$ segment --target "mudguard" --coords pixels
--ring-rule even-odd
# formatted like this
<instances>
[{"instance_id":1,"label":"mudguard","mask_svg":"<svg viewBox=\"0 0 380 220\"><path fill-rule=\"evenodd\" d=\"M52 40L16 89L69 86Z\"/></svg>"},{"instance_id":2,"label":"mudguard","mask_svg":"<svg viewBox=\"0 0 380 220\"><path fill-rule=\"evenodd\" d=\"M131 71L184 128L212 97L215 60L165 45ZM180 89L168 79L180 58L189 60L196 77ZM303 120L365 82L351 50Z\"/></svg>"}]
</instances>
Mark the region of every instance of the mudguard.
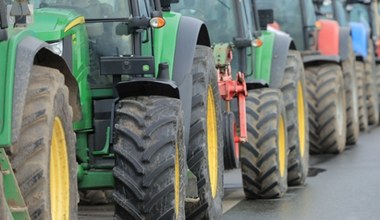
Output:
<instances>
[{"instance_id":1,"label":"mudguard","mask_svg":"<svg viewBox=\"0 0 380 220\"><path fill-rule=\"evenodd\" d=\"M35 56L39 50L47 46L48 45L44 42L32 37L26 37L18 44L16 60L23 62L16 62L15 68L14 85L13 94L18 94L13 96L13 100L12 127L12 143L16 142L20 132L22 120L22 116L24 107L27 88L29 81L31 68L32 68Z\"/></svg>"},{"instance_id":2,"label":"mudguard","mask_svg":"<svg viewBox=\"0 0 380 220\"><path fill-rule=\"evenodd\" d=\"M288 35L282 32L278 33L276 31L276 35L274 43L272 61L272 69L270 77L270 81L269 86L273 88L280 88L283 78L286 66L287 58L288 52L289 54L289 49L295 49L295 45L291 37Z\"/></svg>"},{"instance_id":3,"label":"mudguard","mask_svg":"<svg viewBox=\"0 0 380 220\"><path fill-rule=\"evenodd\" d=\"M339 55L342 61L348 59L350 51L348 46L351 42L350 41L350 28L348 27L340 27L339 36L340 39L339 44Z\"/></svg>"},{"instance_id":4,"label":"mudguard","mask_svg":"<svg viewBox=\"0 0 380 220\"><path fill-rule=\"evenodd\" d=\"M318 50L322 55L331 56L337 56L339 55L340 39L340 30L338 22L331 20L327 20L323 19L318 21L320 24L320 29L318 33Z\"/></svg>"},{"instance_id":5,"label":"mudguard","mask_svg":"<svg viewBox=\"0 0 380 220\"><path fill-rule=\"evenodd\" d=\"M118 92L118 97L120 98L140 96L163 96L180 99L178 88L174 82L169 80L167 81L151 78L142 78L140 79L135 79L121 82L116 85L116 89Z\"/></svg>"},{"instance_id":6,"label":"mudguard","mask_svg":"<svg viewBox=\"0 0 380 220\"><path fill-rule=\"evenodd\" d=\"M351 31L351 35L353 44L353 49L357 57L362 57L363 59L367 58L368 54L368 41L369 31L363 24L356 22L350 22Z\"/></svg>"},{"instance_id":7,"label":"mudguard","mask_svg":"<svg viewBox=\"0 0 380 220\"><path fill-rule=\"evenodd\" d=\"M22 120L23 109L24 109L27 87L29 83L30 73L32 67L35 63L35 57L41 54L48 58L45 63L36 63L40 65L54 68L58 68L65 76L65 82L73 96L70 96L70 104L75 112L74 119L79 120L80 118L81 110L79 100L77 96L79 90L74 77L72 75L69 68L63 59L51 52L50 53L49 45L43 41L32 37L26 37L18 44L14 76L14 83L13 94L18 94L13 96L12 110L12 143L16 142L20 133Z\"/></svg>"},{"instance_id":8,"label":"mudguard","mask_svg":"<svg viewBox=\"0 0 380 220\"><path fill-rule=\"evenodd\" d=\"M164 17L167 22L166 27L155 31L155 35L156 35L154 44L155 58L156 65L163 62L167 62L169 64L171 80L173 80L178 88L179 92L179 96L182 101L182 106L184 113L185 139L185 143L187 146L189 139L189 132L191 116L192 101L192 90L193 85L191 71L196 45L210 46L211 45L207 29L203 22L197 19L185 16L182 16L176 13L171 12L169 13L164 13ZM176 32L176 43L174 48L171 40L164 40L173 36Z\"/></svg>"},{"instance_id":9,"label":"mudguard","mask_svg":"<svg viewBox=\"0 0 380 220\"><path fill-rule=\"evenodd\" d=\"M208 32L206 26L199 20L189 17L182 16L180 22L177 37L173 71L173 79L179 89L180 94L180 98L182 101L182 105L184 113L185 137L185 142L186 146L188 146L190 134L190 129L191 118L193 81L192 77L191 72L196 45L210 46L210 41Z\"/></svg>"},{"instance_id":10,"label":"mudguard","mask_svg":"<svg viewBox=\"0 0 380 220\"><path fill-rule=\"evenodd\" d=\"M284 70L286 66L287 55L290 48L295 49L294 43L289 35L283 32L276 30L271 30L269 31L263 31L263 35L259 38L263 41L263 46L255 49L256 58L255 63L255 80L259 80L264 82L273 88L280 88L281 84L283 78Z\"/></svg>"},{"instance_id":11,"label":"mudguard","mask_svg":"<svg viewBox=\"0 0 380 220\"><path fill-rule=\"evenodd\" d=\"M305 65L313 64L323 62L330 62L339 64L340 62L341 61L339 56L329 56L318 54L305 54L301 53L303 61Z\"/></svg>"}]
</instances>

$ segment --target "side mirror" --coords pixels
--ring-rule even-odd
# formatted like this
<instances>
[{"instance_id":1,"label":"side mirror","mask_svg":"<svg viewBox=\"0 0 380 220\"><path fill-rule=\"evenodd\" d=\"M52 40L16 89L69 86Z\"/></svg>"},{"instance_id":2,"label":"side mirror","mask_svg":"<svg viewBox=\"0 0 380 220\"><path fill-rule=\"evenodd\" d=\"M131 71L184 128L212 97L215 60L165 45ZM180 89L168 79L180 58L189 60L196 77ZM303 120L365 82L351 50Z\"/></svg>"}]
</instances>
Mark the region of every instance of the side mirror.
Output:
<instances>
[{"instance_id":1,"label":"side mirror","mask_svg":"<svg viewBox=\"0 0 380 220\"><path fill-rule=\"evenodd\" d=\"M267 29L267 25L273 23L274 21L274 17L273 10L271 9L264 9L262 10L258 10L258 14L260 27L262 30L266 30Z\"/></svg>"},{"instance_id":2,"label":"side mirror","mask_svg":"<svg viewBox=\"0 0 380 220\"><path fill-rule=\"evenodd\" d=\"M173 3L179 3L179 0L160 0L161 6L163 11L170 11L170 5Z\"/></svg>"},{"instance_id":3,"label":"side mirror","mask_svg":"<svg viewBox=\"0 0 380 220\"><path fill-rule=\"evenodd\" d=\"M129 18L127 22L119 23L116 27L116 34L119 35L127 35L132 34L137 32L141 32L144 30L148 29L150 26L150 19L146 17L143 17L137 16L135 17Z\"/></svg>"},{"instance_id":4,"label":"side mirror","mask_svg":"<svg viewBox=\"0 0 380 220\"><path fill-rule=\"evenodd\" d=\"M7 28L8 27L7 16L7 7L4 1L5 0L0 0L0 28L3 29Z\"/></svg>"}]
</instances>

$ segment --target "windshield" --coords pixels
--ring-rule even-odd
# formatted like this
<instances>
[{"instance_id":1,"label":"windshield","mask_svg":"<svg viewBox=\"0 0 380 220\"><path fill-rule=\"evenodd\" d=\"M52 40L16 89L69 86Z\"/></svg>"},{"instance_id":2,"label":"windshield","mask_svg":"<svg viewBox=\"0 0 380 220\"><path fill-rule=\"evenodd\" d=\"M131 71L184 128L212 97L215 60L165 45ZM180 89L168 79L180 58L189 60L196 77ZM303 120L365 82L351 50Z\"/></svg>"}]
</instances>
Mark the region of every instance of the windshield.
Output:
<instances>
[{"instance_id":1,"label":"windshield","mask_svg":"<svg viewBox=\"0 0 380 220\"><path fill-rule=\"evenodd\" d=\"M334 11L333 5L331 0L326 0L322 2L324 3L320 5L319 4L318 11L319 15L318 13L319 18L323 18L337 20L341 27L342 26L348 26L347 17L347 15L342 1L340 0L333 0L334 2L335 10L335 14Z\"/></svg>"},{"instance_id":2,"label":"windshield","mask_svg":"<svg viewBox=\"0 0 380 220\"><path fill-rule=\"evenodd\" d=\"M367 28L370 28L370 16L369 14L366 6L361 4L351 4L347 6L347 9L349 13L349 20L352 22L357 22L365 24Z\"/></svg>"},{"instance_id":3,"label":"windshield","mask_svg":"<svg viewBox=\"0 0 380 220\"><path fill-rule=\"evenodd\" d=\"M184 0L179 3L172 5L172 9L182 14L182 15L194 17L204 21L207 26L212 42L216 43L227 42L231 42L236 33L237 28L234 24L235 18L234 11L234 5L232 0Z\"/></svg>"},{"instance_id":4,"label":"windshield","mask_svg":"<svg viewBox=\"0 0 380 220\"><path fill-rule=\"evenodd\" d=\"M33 1L35 8L44 8L48 7L53 8L72 9L77 11L79 14L83 15L87 19L93 19L124 18L129 17L129 0L35 0Z\"/></svg>"}]
</instances>

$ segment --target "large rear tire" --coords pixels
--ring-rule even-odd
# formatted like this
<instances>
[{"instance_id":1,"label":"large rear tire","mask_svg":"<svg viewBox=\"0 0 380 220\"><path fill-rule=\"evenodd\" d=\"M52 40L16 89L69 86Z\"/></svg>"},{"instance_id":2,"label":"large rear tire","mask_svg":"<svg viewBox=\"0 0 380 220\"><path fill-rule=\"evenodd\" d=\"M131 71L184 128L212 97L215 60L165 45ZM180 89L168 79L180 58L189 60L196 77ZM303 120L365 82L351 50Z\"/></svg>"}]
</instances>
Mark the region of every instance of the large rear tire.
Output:
<instances>
[{"instance_id":1,"label":"large rear tire","mask_svg":"<svg viewBox=\"0 0 380 220\"><path fill-rule=\"evenodd\" d=\"M180 99L153 96L145 97L126 98L118 102L115 117L115 134L114 138L115 166L113 170L115 181L114 197L115 205L115 218L119 220L126 219L184 219L185 189L186 174L185 153L185 149L183 141L183 117Z\"/></svg>"},{"instance_id":2,"label":"large rear tire","mask_svg":"<svg viewBox=\"0 0 380 220\"><path fill-rule=\"evenodd\" d=\"M350 52L347 59L343 61L342 66L344 82L344 86L346 98L346 114L347 118L346 123L347 128L346 143L349 145L354 145L358 140L360 131L359 122L359 110L358 97L357 86L358 88L357 81L355 75L355 55L352 49L352 45L350 40L349 47Z\"/></svg>"},{"instance_id":3,"label":"large rear tire","mask_svg":"<svg viewBox=\"0 0 380 220\"><path fill-rule=\"evenodd\" d=\"M195 175L197 179L198 192L200 201L196 203L190 203L186 204L186 219L220 219L222 215L223 177L224 168L223 155L223 135L221 126L222 124L222 118L219 93L215 66L212 51L209 47L201 46L197 46L192 68L193 82L192 110L191 119L190 137L187 160L189 168Z\"/></svg>"},{"instance_id":4,"label":"large rear tire","mask_svg":"<svg viewBox=\"0 0 380 220\"><path fill-rule=\"evenodd\" d=\"M314 154L333 153L339 153L344 151L346 142L346 110L344 85L341 67L338 64L327 63L318 66L306 67L307 93L307 98L309 110L310 136L310 152Z\"/></svg>"},{"instance_id":5,"label":"large rear tire","mask_svg":"<svg viewBox=\"0 0 380 220\"><path fill-rule=\"evenodd\" d=\"M73 113L68 100L68 88L65 86L63 74L54 69L38 66L34 66L31 71L30 79L28 87L22 119L22 126L21 133L17 142L10 153L10 160L22 194L28 208L31 219L77 219L77 171L75 151L75 135L73 131L72 124Z\"/></svg>"},{"instance_id":6,"label":"large rear tire","mask_svg":"<svg viewBox=\"0 0 380 220\"><path fill-rule=\"evenodd\" d=\"M288 162L288 185L294 186L297 185L303 185L306 179L308 171L309 155L309 145L308 136L309 128L308 123L306 93L306 86L303 65L303 63L299 52L290 50L287 59L287 63L281 88L283 95L286 108L286 115L289 151Z\"/></svg>"},{"instance_id":7,"label":"large rear tire","mask_svg":"<svg viewBox=\"0 0 380 220\"><path fill-rule=\"evenodd\" d=\"M280 91L273 89L259 89L250 91L246 100L248 137L249 142L243 143L240 150L241 160L241 167L243 182L243 186L246 197L250 199L267 199L283 197L287 190L287 167L288 159L286 114L282 96Z\"/></svg>"},{"instance_id":8,"label":"large rear tire","mask_svg":"<svg viewBox=\"0 0 380 220\"><path fill-rule=\"evenodd\" d=\"M359 121L360 131L367 131L368 129L368 111L366 99L365 79L364 66L363 62L357 61L355 64L356 73L356 77L358 89L358 93L359 113Z\"/></svg>"},{"instance_id":9,"label":"large rear tire","mask_svg":"<svg viewBox=\"0 0 380 220\"><path fill-rule=\"evenodd\" d=\"M375 68L374 54L373 47L372 43L369 43L368 56L364 63L365 80L366 98L368 114L368 124L371 125L378 125L379 121L379 103L377 95L376 82L375 75L376 73ZM368 41L371 42L373 41Z\"/></svg>"}]
</instances>

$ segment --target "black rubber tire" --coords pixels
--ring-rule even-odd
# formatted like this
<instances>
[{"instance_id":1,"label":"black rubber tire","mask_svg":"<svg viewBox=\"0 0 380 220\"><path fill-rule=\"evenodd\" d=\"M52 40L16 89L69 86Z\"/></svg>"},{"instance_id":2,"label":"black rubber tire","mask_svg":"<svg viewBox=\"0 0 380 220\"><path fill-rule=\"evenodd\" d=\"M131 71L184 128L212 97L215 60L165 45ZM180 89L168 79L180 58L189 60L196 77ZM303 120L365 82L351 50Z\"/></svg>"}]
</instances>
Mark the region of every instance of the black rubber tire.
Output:
<instances>
[{"instance_id":1,"label":"black rubber tire","mask_svg":"<svg viewBox=\"0 0 380 220\"><path fill-rule=\"evenodd\" d=\"M136 97L126 98L122 100L117 104L115 116L114 148L115 156L115 166L113 170L115 182L114 194L115 208L115 219L184 219L185 215L184 209L185 199L185 185L186 177L185 150L183 139L183 117L180 100L172 98L153 96L148 97ZM176 170L179 174L177 181L176 179ZM174 191L177 186L179 191ZM178 199L176 204L176 195Z\"/></svg>"},{"instance_id":2,"label":"black rubber tire","mask_svg":"<svg viewBox=\"0 0 380 220\"><path fill-rule=\"evenodd\" d=\"M377 97L376 80L375 76L376 72L375 68L376 69L374 57L374 52L372 43L371 39L369 42L368 51L368 56L364 63L365 81L366 94L366 98L368 114L368 124L371 125L378 125L379 123L379 102Z\"/></svg>"},{"instance_id":3,"label":"black rubber tire","mask_svg":"<svg viewBox=\"0 0 380 220\"><path fill-rule=\"evenodd\" d=\"M283 197L287 190L287 168L288 158L286 114L282 94L279 90L266 88L249 91L246 104L247 114L248 142L240 144L241 169L245 196L249 199L269 199ZM284 154L282 158L284 165L281 176L280 163L280 149L279 141L280 133L279 131L281 115L284 123L283 128L284 141L283 146Z\"/></svg>"},{"instance_id":4,"label":"black rubber tire","mask_svg":"<svg viewBox=\"0 0 380 220\"><path fill-rule=\"evenodd\" d=\"M223 160L223 144L222 121L222 117L219 92L213 54L211 48L203 46L197 46L196 49L192 67L193 83L192 109L191 120L190 137L187 160L189 168L197 178L198 193L200 200L198 203L186 203L186 219L221 219L222 213L223 182L224 163ZM217 130L217 137L213 137L217 142L216 146L209 146L207 132L209 124L207 110L212 106L208 106L208 101L211 96L210 92L214 98L212 102L215 112L215 120L213 124ZM217 150L216 156L217 166L214 171L218 175L214 181L215 187L213 196L211 184L213 184L210 179L209 155L208 148Z\"/></svg>"},{"instance_id":5,"label":"black rubber tire","mask_svg":"<svg viewBox=\"0 0 380 220\"><path fill-rule=\"evenodd\" d=\"M307 97L309 112L310 153L314 154L335 153L339 153L344 151L346 142L346 112L345 95L343 79L343 74L341 68L338 64L328 63L317 66L310 66L305 69L307 85Z\"/></svg>"},{"instance_id":6,"label":"black rubber tire","mask_svg":"<svg viewBox=\"0 0 380 220\"><path fill-rule=\"evenodd\" d=\"M235 114L231 112L224 112L223 115L223 125L224 133L223 131L224 141L224 150L223 154L224 158L224 169L226 170L230 170L234 169L239 168L239 162L240 158L238 150L239 150L239 143L235 143L236 125Z\"/></svg>"},{"instance_id":7,"label":"black rubber tire","mask_svg":"<svg viewBox=\"0 0 380 220\"><path fill-rule=\"evenodd\" d=\"M368 131L368 111L366 99L365 78L364 67L364 63L358 60L355 64L356 73L356 77L358 89L358 93L359 113L359 123L360 131Z\"/></svg>"},{"instance_id":8,"label":"black rubber tire","mask_svg":"<svg viewBox=\"0 0 380 220\"><path fill-rule=\"evenodd\" d=\"M309 146L308 135L309 131L308 114L306 96L306 87L303 62L298 51L290 50L287 59L287 63L281 88L283 95L286 108L286 116L289 152L288 161L288 185L290 186L303 185L307 177L309 160ZM303 117L301 122L298 113L302 114L298 101L302 100L302 108L304 112ZM302 86L302 94L298 93L299 89L298 86ZM300 135L302 131L304 135Z\"/></svg>"},{"instance_id":9,"label":"black rubber tire","mask_svg":"<svg viewBox=\"0 0 380 220\"><path fill-rule=\"evenodd\" d=\"M352 49L352 44L350 40L348 46L350 52L348 58L342 62L342 66L344 82L344 86L346 98L346 127L347 125L346 144L349 145L353 145L357 143L359 136L360 131L359 122L359 111L358 96L357 87L358 87L356 78L355 73L355 55Z\"/></svg>"},{"instance_id":10,"label":"black rubber tire","mask_svg":"<svg viewBox=\"0 0 380 220\"><path fill-rule=\"evenodd\" d=\"M68 89L64 83L64 76L57 70L50 68L38 66L34 66L31 71L30 79L28 87L22 119L22 129L18 140L14 148L10 154L10 160L22 194L28 208L31 219L52 219L50 202L52 198L50 196L50 146L54 121L57 116L61 120L62 127L65 132L65 138L67 149L67 165L70 191L68 196L69 198L69 219L77 219L77 204L78 200L77 189L77 167L75 149L75 143L76 139L73 131L72 124L73 113L69 103L69 95Z\"/></svg>"}]
</instances>

